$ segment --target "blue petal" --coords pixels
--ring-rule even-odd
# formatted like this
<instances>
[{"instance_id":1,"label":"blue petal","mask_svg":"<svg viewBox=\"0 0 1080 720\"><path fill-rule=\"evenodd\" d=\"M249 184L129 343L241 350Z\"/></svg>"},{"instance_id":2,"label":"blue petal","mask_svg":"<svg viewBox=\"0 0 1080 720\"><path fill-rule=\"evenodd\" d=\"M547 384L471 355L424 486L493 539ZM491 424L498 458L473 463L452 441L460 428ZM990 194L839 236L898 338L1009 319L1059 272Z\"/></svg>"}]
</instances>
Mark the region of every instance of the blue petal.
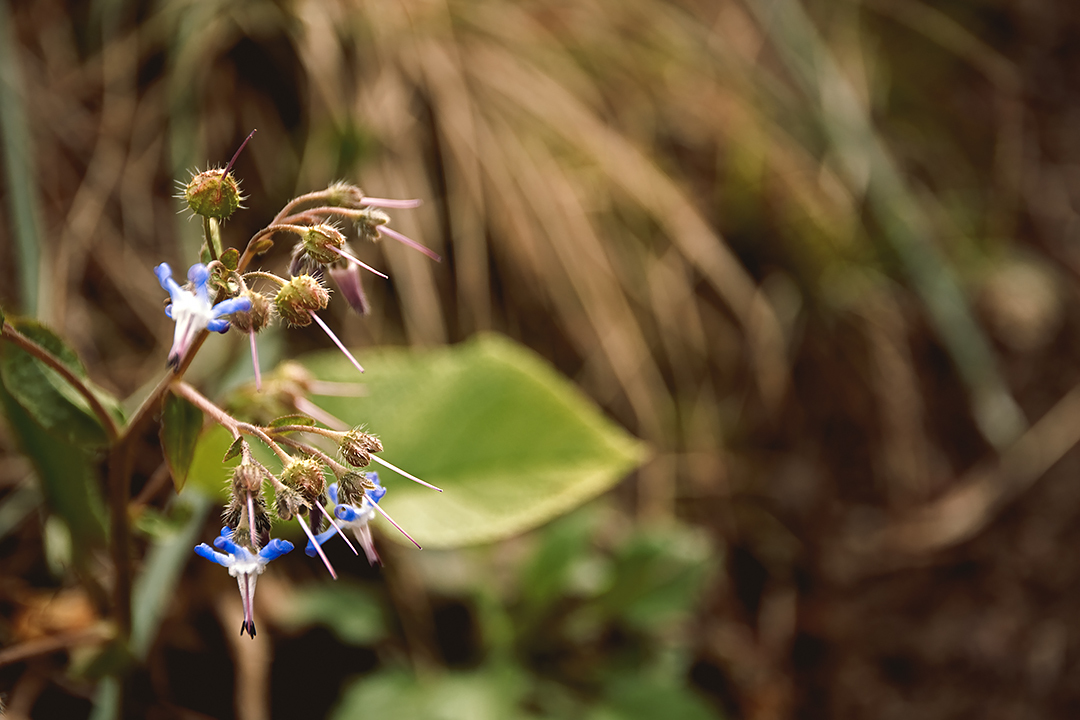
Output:
<instances>
[{"instance_id":1,"label":"blue petal","mask_svg":"<svg viewBox=\"0 0 1080 720\"><path fill-rule=\"evenodd\" d=\"M207 266L200 263L196 263L189 268L188 274L188 278L194 285L195 293L200 300L209 303L207 283L209 278L209 272Z\"/></svg>"},{"instance_id":2,"label":"blue petal","mask_svg":"<svg viewBox=\"0 0 1080 720\"><path fill-rule=\"evenodd\" d=\"M171 298L175 300L177 293L182 291L179 285L171 277L172 274L170 266L166 263L162 263L154 268L154 272L157 277L162 288L169 292Z\"/></svg>"},{"instance_id":3,"label":"blue petal","mask_svg":"<svg viewBox=\"0 0 1080 720\"><path fill-rule=\"evenodd\" d=\"M230 324L228 320L222 319L211 319L207 325L207 329L213 332L224 334L229 330Z\"/></svg>"},{"instance_id":4,"label":"blue petal","mask_svg":"<svg viewBox=\"0 0 1080 720\"><path fill-rule=\"evenodd\" d=\"M173 318L172 307L171 303L170 305L166 306L164 311L167 316L171 319Z\"/></svg>"},{"instance_id":5,"label":"blue petal","mask_svg":"<svg viewBox=\"0 0 1080 720\"><path fill-rule=\"evenodd\" d=\"M328 489L328 494L331 502L337 505L337 493L338 483L335 482L330 485Z\"/></svg>"},{"instance_id":6,"label":"blue petal","mask_svg":"<svg viewBox=\"0 0 1080 720\"><path fill-rule=\"evenodd\" d=\"M215 562L224 567L228 567L231 563L228 555L217 552L205 543L202 543L194 548L195 553L204 558Z\"/></svg>"},{"instance_id":7,"label":"blue petal","mask_svg":"<svg viewBox=\"0 0 1080 720\"><path fill-rule=\"evenodd\" d=\"M359 513L356 508L350 505L339 504L335 508L335 515L341 520L345 522L353 522L359 517Z\"/></svg>"},{"instance_id":8,"label":"blue petal","mask_svg":"<svg viewBox=\"0 0 1080 720\"><path fill-rule=\"evenodd\" d=\"M273 539L268 542L266 546L260 550L259 557L265 562L271 561L293 550L294 546L291 542L280 539Z\"/></svg>"},{"instance_id":9,"label":"blue petal","mask_svg":"<svg viewBox=\"0 0 1080 720\"><path fill-rule=\"evenodd\" d=\"M231 314L235 312L248 312L251 308L251 302L249 298L245 297L236 297L221 302L213 307L213 313L215 318L220 318L221 316Z\"/></svg>"}]
</instances>

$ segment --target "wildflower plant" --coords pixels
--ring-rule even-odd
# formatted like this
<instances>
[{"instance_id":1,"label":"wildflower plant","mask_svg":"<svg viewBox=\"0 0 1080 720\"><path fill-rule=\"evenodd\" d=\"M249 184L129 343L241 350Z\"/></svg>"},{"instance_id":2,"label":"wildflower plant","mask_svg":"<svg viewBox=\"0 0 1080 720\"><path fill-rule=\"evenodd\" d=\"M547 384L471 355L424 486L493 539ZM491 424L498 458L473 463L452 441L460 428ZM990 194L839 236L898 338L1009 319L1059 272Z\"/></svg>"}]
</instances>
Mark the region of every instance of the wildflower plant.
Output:
<instances>
[{"instance_id":1,"label":"wildflower plant","mask_svg":"<svg viewBox=\"0 0 1080 720\"><path fill-rule=\"evenodd\" d=\"M377 502L386 492L375 475L362 472L373 461L431 488L440 490L378 458L384 447L375 435L356 429L343 431L318 426L318 420L341 424L324 414L295 414L261 425L240 420L183 380L183 374L209 332L225 333L232 329L249 335L257 390L263 388L254 337L278 318L290 329L316 323L360 373L364 368L319 315L332 299L324 280L328 274L336 280L351 308L363 314L369 309L359 279L360 269L388 277L355 257L338 222L354 224L358 241L371 243L386 234L439 260L438 256L387 226L389 218L378 207L414 208L419 201L396 201L368 198L358 187L339 181L324 190L294 198L240 250L222 246L221 223L242 205L239 184L230 171L236 155L226 168L197 173L181 193L193 215L203 217L205 240L201 260L189 267L187 286L177 284L167 263L154 270L170 299L165 312L177 324L167 363L173 375L167 385L168 403L185 402L226 429L235 440L223 460L240 459L229 483L229 496L222 513L223 528L212 548L204 542L195 548L197 554L226 568L238 582L244 609L241 633L255 637L253 598L256 581L270 561L292 549L291 543L270 537L273 524L295 521L309 539L308 546L335 579L338 575L320 546L331 533L341 532L340 518L354 530L368 560L377 559L368 525L376 509L399 529ZM294 243L287 275L248 267L280 238L290 238ZM275 471L257 460L250 443L261 443L275 455L280 467ZM336 444L341 463L306 438ZM336 479L329 490L327 475Z\"/></svg>"},{"instance_id":2,"label":"wildflower plant","mask_svg":"<svg viewBox=\"0 0 1080 720\"><path fill-rule=\"evenodd\" d=\"M389 237L438 261L438 255L391 228L387 210L416 208L418 201L372 198L345 181L294 198L244 244L232 245L222 223L243 206L243 196L233 172L231 163L194 174L179 196L203 229L204 247L184 264L151 263L162 292L161 323L173 322L173 337L160 381L131 413L94 384L75 353L51 330L31 319L0 314L0 407L34 467L50 520L60 519L71 537L72 570L111 620L78 641L102 646L93 667L103 679L94 704L125 703L123 678L133 664L145 661L186 557L194 555L223 569L237 582L242 608L240 635L256 636L255 588L272 563L295 548L279 531L292 523L304 535L303 552L338 577L323 545L340 542L373 565L382 563L372 532L373 523L388 522L419 549L420 543L389 514L403 511L425 546L447 548L489 542L528 530L607 489L644 456L640 444L611 428L547 366L511 343L493 336L407 359L385 352L371 355L375 376L362 385L323 378L358 378L364 367L329 327L324 310L341 298L360 315L369 312L361 272L387 276L359 260L354 248ZM133 501L131 485L145 453L147 432L157 426L166 466L179 493L190 475L203 490L227 475L221 516L212 536L200 537L207 507L204 493L182 493L156 530L147 524L155 513L143 490ZM247 334L255 372L253 386L217 402L185 378L192 361L214 334ZM276 323L292 328L319 325L339 350L330 371L326 354L281 363L263 379L254 338ZM428 475L456 485L450 496L382 456L388 447ZM283 267L256 264L276 243L290 242L291 252ZM136 553L132 523L149 548ZM425 487L399 494L402 478ZM433 428L440 434L438 453L429 453ZM366 394L362 416L353 398Z\"/></svg>"}]
</instances>

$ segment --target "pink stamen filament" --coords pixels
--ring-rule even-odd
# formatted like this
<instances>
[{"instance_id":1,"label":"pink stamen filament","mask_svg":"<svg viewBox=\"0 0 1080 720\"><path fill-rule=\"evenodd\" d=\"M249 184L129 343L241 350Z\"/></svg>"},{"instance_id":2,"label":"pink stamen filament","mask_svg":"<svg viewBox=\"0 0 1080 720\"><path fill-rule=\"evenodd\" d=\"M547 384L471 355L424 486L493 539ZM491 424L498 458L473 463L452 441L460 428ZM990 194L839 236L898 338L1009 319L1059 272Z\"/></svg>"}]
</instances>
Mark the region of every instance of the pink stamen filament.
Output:
<instances>
[{"instance_id":1,"label":"pink stamen filament","mask_svg":"<svg viewBox=\"0 0 1080 720\"><path fill-rule=\"evenodd\" d=\"M240 154L257 131L257 129L253 129L251 132L236 151L223 171L223 176L228 174Z\"/></svg>"},{"instance_id":2,"label":"pink stamen filament","mask_svg":"<svg viewBox=\"0 0 1080 720\"><path fill-rule=\"evenodd\" d=\"M379 233L384 233L406 245L421 252L437 262L441 262L441 257L433 251L399 232L381 224L377 229Z\"/></svg>"},{"instance_id":3,"label":"pink stamen filament","mask_svg":"<svg viewBox=\"0 0 1080 720\"><path fill-rule=\"evenodd\" d=\"M247 494L247 506L249 530L251 545L253 549L257 547L255 522L252 492L248 491Z\"/></svg>"},{"instance_id":4,"label":"pink stamen filament","mask_svg":"<svg viewBox=\"0 0 1080 720\"><path fill-rule=\"evenodd\" d=\"M249 334L251 350L255 379L255 383L257 392L261 392L262 387L261 382L261 374L256 341L256 334L253 332Z\"/></svg>"},{"instance_id":5,"label":"pink stamen filament","mask_svg":"<svg viewBox=\"0 0 1080 720\"><path fill-rule=\"evenodd\" d=\"M301 412L308 415L314 419L332 429L343 431L347 430L349 426L339 419L316 405L306 398L301 396L297 396L294 401L294 405L297 411Z\"/></svg>"},{"instance_id":6,"label":"pink stamen filament","mask_svg":"<svg viewBox=\"0 0 1080 720\"><path fill-rule=\"evenodd\" d=\"M365 206L371 206L398 209L409 209L419 207L423 202L418 199L394 199L366 197L360 200L360 205Z\"/></svg>"},{"instance_id":7,"label":"pink stamen filament","mask_svg":"<svg viewBox=\"0 0 1080 720\"><path fill-rule=\"evenodd\" d=\"M298 515L296 517L303 530L314 547L317 553L324 563L333 578L337 579L336 573L321 547L317 541L308 525L302 516Z\"/></svg>"},{"instance_id":8,"label":"pink stamen filament","mask_svg":"<svg viewBox=\"0 0 1080 720\"><path fill-rule=\"evenodd\" d=\"M378 503L373 503L374 508L379 512L397 529L419 549L423 548L399 525L386 513Z\"/></svg>"},{"instance_id":9,"label":"pink stamen filament","mask_svg":"<svg viewBox=\"0 0 1080 720\"><path fill-rule=\"evenodd\" d=\"M424 481L409 473L382 459L371 453L370 458L376 462L419 484L435 490L442 493L444 491L440 488Z\"/></svg>"},{"instance_id":10,"label":"pink stamen filament","mask_svg":"<svg viewBox=\"0 0 1080 720\"><path fill-rule=\"evenodd\" d=\"M353 263L385 279L389 279L389 276L364 263L346 251L331 246L327 247L332 251L348 261Z\"/></svg>"},{"instance_id":11,"label":"pink stamen filament","mask_svg":"<svg viewBox=\"0 0 1080 720\"><path fill-rule=\"evenodd\" d=\"M364 369L343 344L324 322L318 316L315 312L311 312L311 316L330 338L335 344L346 356L358 370L359 372L363 373Z\"/></svg>"},{"instance_id":12,"label":"pink stamen filament","mask_svg":"<svg viewBox=\"0 0 1080 720\"><path fill-rule=\"evenodd\" d=\"M341 527L335 520L331 513L326 513L324 512L330 524L344 540L355 555L359 555L357 550L348 538Z\"/></svg>"}]
</instances>

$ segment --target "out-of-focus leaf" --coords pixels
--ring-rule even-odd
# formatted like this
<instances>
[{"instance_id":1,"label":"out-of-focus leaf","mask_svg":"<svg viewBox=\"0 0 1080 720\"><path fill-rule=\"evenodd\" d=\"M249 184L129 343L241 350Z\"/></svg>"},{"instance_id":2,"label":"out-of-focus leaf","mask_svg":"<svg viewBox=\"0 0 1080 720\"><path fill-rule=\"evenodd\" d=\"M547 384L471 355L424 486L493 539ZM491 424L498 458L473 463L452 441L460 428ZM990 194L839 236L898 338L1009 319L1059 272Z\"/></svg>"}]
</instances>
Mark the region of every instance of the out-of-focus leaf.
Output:
<instances>
[{"instance_id":1,"label":"out-of-focus leaf","mask_svg":"<svg viewBox=\"0 0 1080 720\"><path fill-rule=\"evenodd\" d=\"M277 418L270 423L268 427L275 428L290 425L314 426L317 422L307 415L295 414Z\"/></svg>"},{"instance_id":2,"label":"out-of-focus leaf","mask_svg":"<svg viewBox=\"0 0 1080 720\"><path fill-rule=\"evenodd\" d=\"M213 424L203 432L196 446L188 474L191 489L197 488L202 492L223 502L228 498L227 481L234 467L239 463L238 455L223 461L222 459L234 442L230 433L219 425Z\"/></svg>"},{"instance_id":3,"label":"out-of-focus leaf","mask_svg":"<svg viewBox=\"0 0 1080 720\"><path fill-rule=\"evenodd\" d=\"M317 403L350 425L364 425L383 440L384 459L446 490L441 494L423 488L380 468L381 481L390 491L381 505L424 546L447 548L494 541L537 526L576 507L611 487L644 458L644 445L610 422L578 391L537 356L506 338L487 334L457 346L421 352L387 350L364 355L366 397L316 397ZM319 379L351 382L357 376L353 367L340 353L320 353L302 361Z\"/></svg>"},{"instance_id":4,"label":"out-of-focus leaf","mask_svg":"<svg viewBox=\"0 0 1080 720\"><path fill-rule=\"evenodd\" d=\"M611 588L597 600L607 615L619 617L642 630L654 629L665 621L690 611L697 599L708 573L710 561L714 556L706 539L698 533L685 527L674 526L664 530L650 530L635 536L617 552L614 564L614 581Z\"/></svg>"},{"instance_id":5,"label":"out-of-focus leaf","mask_svg":"<svg viewBox=\"0 0 1080 720\"><path fill-rule=\"evenodd\" d=\"M422 681L406 673L391 671L362 679L345 690L337 707L331 716L332 720L352 720L356 718L398 717L413 720L512 720L526 716L516 707L521 688L521 678L513 667L503 666L498 669L485 672L448 674L431 677Z\"/></svg>"},{"instance_id":6,"label":"out-of-focus leaf","mask_svg":"<svg viewBox=\"0 0 1080 720\"><path fill-rule=\"evenodd\" d=\"M361 586L342 581L337 583L316 585L297 591L277 618L279 623L295 628L316 624L327 626L344 642L360 645L370 645L386 636L386 621L383 609L373 593Z\"/></svg>"},{"instance_id":7,"label":"out-of-focus leaf","mask_svg":"<svg viewBox=\"0 0 1080 720\"><path fill-rule=\"evenodd\" d=\"M94 448L104 446L107 440L106 432L84 398L57 372L12 343L0 343L0 377L11 396L43 428L55 436L75 445ZM106 393L95 387L86 379L86 373L77 356L55 333L33 320L19 319L10 322L18 330L50 352L74 374L84 381L107 410L117 418L121 416L118 403Z\"/></svg>"},{"instance_id":8,"label":"out-of-focus leaf","mask_svg":"<svg viewBox=\"0 0 1080 720\"><path fill-rule=\"evenodd\" d=\"M159 433L164 456L170 470L177 493L183 489L194 457L197 442L204 424L204 416L201 410L182 397L169 393L164 400L163 404L161 429Z\"/></svg>"},{"instance_id":9,"label":"out-of-focus leaf","mask_svg":"<svg viewBox=\"0 0 1080 720\"><path fill-rule=\"evenodd\" d=\"M587 716L589 720L706 720L716 720L721 716L717 712L689 689L665 683L634 673L632 675L619 677L608 688L608 703L596 709Z\"/></svg>"},{"instance_id":10,"label":"out-of-focus leaf","mask_svg":"<svg viewBox=\"0 0 1080 720\"><path fill-rule=\"evenodd\" d=\"M588 553L593 525L591 513L580 511L558 520L545 529L539 539L539 545L520 575L519 585L523 602L528 611L537 612L565 591L573 566Z\"/></svg>"},{"instance_id":11,"label":"out-of-focus leaf","mask_svg":"<svg viewBox=\"0 0 1080 720\"><path fill-rule=\"evenodd\" d=\"M103 544L106 534L105 512L97 480L96 467L93 457L83 449L46 431L7 391L6 385L0 385L0 399L14 435L18 438L20 447L34 465L47 506L67 524L71 534L77 562L90 550Z\"/></svg>"}]
</instances>

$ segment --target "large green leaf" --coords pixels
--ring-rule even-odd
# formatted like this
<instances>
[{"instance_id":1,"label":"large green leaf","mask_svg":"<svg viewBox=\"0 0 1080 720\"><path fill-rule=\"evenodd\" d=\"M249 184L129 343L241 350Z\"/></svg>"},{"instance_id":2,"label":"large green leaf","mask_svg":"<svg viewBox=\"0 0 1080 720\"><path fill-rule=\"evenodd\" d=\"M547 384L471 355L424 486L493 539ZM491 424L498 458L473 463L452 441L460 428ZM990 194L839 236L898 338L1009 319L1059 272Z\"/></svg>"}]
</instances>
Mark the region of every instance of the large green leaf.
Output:
<instances>
[{"instance_id":1,"label":"large green leaf","mask_svg":"<svg viewBox=\"0 0 1080 720\"><path fill-rule=\"evenodd\" d=\"M12 398L47 432L74 445L85 447L103 447L107 441L106 432L84 397L60 374L39 360L12 343L0 343L0 377ZM120 418L119 404L106 393L93 385L88 379L85 371L75 352L66 345L62 339L45 326L28 319L11 319L10 323L23 334L51 353L90 389L99 401L116 419Z\"/></svg>"},{"instance_id":2,"label":"large green leaf","mask_svg":"<svg viewBox=\"0 0 1080 720\"><path fill-rule=\"evenodd\" d=\"M350 425L363 425L382 439L385 449L380 457L446 490L441 494L414 484L373 463L389 492L382 506L424 546L447 548L494 541L535 527L574 508L611 487L644 459L644 445L604 418L596 407L551 367L528 350L501 336L486 335L456 346L425 351L385 350L363 354L365 397L315 397L315 402ZM301 360L320 379L350 382L358 380L355 368L340 354L327 351Z\"/></svg>"},{"instance_id":3,"label":"large green leaf","mask_svg":"<svg viewBox=\"0 0 1080 720\"><path fill-rule=\"evenodd\" d=\"M48 432L15 400L4 385L0 383L0 402L22 449L34 465L43 495L50 510L64 520L71 534L77 562L90 550L103 544L106 536L106 525L104 504L99 489L95 458L83 449Z\"/></svg>"},{"instance_id":4,"label":"large green leaf","mask_svg":"<svg viewBox=\"0 0 1080 720\"><path fill-rule=\"evenodd\" d=\"M176 491L180 493L185 483L194 457L196 446L204 424L203 412L185 399L170 393L166 397L163 404L160 438L165 459L169 467Z\"/></svg>"}]
</instances>

